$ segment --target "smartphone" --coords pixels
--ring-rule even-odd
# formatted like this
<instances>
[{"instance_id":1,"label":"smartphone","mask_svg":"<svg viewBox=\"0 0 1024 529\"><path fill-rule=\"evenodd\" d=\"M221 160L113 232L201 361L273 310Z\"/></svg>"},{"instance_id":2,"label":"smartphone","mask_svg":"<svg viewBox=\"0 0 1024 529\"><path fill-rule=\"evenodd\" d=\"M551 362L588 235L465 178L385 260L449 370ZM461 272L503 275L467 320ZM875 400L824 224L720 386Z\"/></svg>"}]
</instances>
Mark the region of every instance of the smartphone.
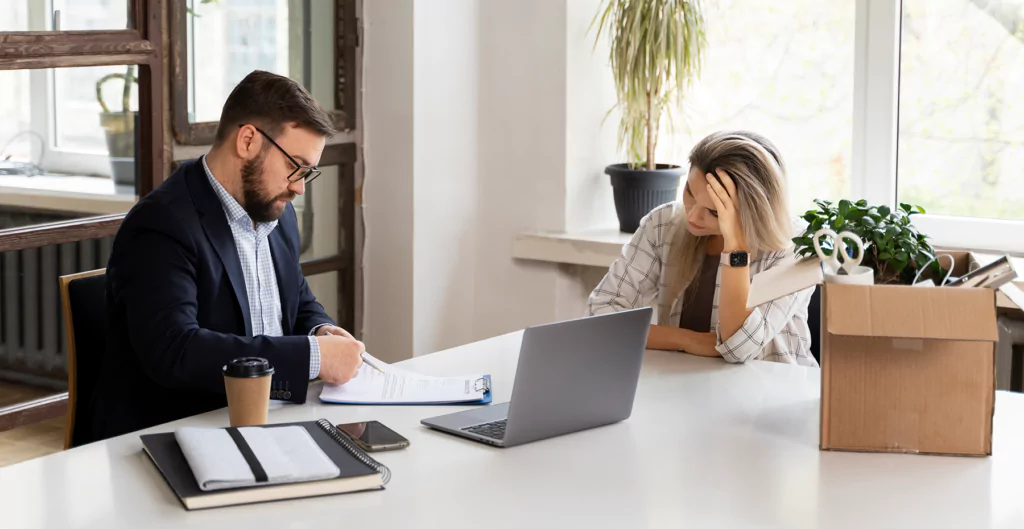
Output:
<instances>
[{"instance_id":1,"label":"smartphone","mask_svg":"<svg viewBox=\"0 0 1024 529\"><path fill-rule=\"evenodd\" d=\"M409 441L388 427L377 421L368 421L352 423L340 424L336 427L352 439L364 450L368 452L373 452L402 449L409 446Z\"/></svg>"}]
</instances>

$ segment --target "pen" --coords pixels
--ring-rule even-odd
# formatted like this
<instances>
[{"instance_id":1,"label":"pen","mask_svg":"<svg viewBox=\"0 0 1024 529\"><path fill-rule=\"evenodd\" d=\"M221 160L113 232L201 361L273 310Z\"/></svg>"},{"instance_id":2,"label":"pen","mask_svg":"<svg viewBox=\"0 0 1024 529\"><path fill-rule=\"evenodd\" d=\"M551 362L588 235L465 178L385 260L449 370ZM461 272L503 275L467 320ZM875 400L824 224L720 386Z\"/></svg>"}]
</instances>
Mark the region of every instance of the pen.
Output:
<instances>
[{"instance_id":1,"label":"pen","mask_svg":"<svg viewBox=\"0 0 1024 529\"><path fill-rule=\"evenodd\" d=\"M369 360L366 353L365 352L360 355L365 363L383 374L386 372L373 362Z\"/></svg>"},{"instance_id":2,"label":"pen","mask_svg":"<svg viewBox=\"0 0 1024 529\"><path fill-rule=\"evenodd\" d=\"M364 362L365 363L381 373L384 374L385 372L382 368L377 365L367 357L367 353L364 351L361 355L361 357ZM333 332L328 328L326 331L328 334L335 335L341 335Z\"/></svg>"}]
</instances>

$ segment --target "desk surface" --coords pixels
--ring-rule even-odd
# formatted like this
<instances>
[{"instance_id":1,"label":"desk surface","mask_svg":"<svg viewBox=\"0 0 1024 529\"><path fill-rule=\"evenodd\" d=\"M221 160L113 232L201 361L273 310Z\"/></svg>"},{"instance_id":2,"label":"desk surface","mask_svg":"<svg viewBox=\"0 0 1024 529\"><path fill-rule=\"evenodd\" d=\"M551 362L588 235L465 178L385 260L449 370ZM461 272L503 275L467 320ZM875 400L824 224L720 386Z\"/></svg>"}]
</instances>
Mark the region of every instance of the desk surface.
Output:
<instances>
[{"instance_id":1,"label":"desk surface","mask_svg":"<svg viewBox=\"0 0 1024 529\"><path fill-rule=\"evenodd\" d=\"M999 392L996 403L994 457L976 458L823 452L818 450L819 370L761 362L738 366L682 354L647 352L632 418L619 424L504 450L427 430L418 424L421 418L459 409L452 407L352 407L319 405L314 387L310 403L301 406L273 403L271 422L327 418L335 422L378 419L412 440L408 450L378 455L395 475L385 491L192 512L185 511L142 452L137 433L0 469L0 526L16 528L133 527L446 527L456 528L589 527L867 528L907 527L954 528L1024 528L1024 396ZM509 399L521 335L517 333L411 360L403 365L431 375L487 371L494 375L497 403ZM181 425L225 426L227 413L222 410L151 429L168 432Z\"/></svg>"}]
</instances>

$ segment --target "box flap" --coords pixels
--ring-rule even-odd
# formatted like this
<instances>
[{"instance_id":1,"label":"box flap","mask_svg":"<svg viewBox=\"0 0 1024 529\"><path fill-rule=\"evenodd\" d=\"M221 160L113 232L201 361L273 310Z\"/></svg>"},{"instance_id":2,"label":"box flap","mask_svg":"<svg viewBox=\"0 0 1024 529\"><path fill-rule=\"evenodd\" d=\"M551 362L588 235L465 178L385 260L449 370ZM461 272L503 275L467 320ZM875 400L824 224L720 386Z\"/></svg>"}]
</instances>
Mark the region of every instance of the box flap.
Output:
<instances>
[{"instance_id":1,"label":"box flap","mask_svg":"<svg viewBox=\"0 0 1024 529\"><path fill-rule=\"evenodd\" d=\"M755 275L752 279L747 302L747 310L751 309L790 294L803 290L822 283L823 279L823 273L820 259L816 257L798 260L792 257L782 264Z\"/></svg>"},{"instance_id":2,"label":"box flap","mask_svg":"<svg viewBox=\"0 0 1024 529\"><path fill-rule=\"evenodd\" d=\"M833 335L980 341L996 341L998 337L994 291L986 288L918 288L906 286L861 286L826 284L825 309L825 331Z\"/></svg>"}]
</instances>

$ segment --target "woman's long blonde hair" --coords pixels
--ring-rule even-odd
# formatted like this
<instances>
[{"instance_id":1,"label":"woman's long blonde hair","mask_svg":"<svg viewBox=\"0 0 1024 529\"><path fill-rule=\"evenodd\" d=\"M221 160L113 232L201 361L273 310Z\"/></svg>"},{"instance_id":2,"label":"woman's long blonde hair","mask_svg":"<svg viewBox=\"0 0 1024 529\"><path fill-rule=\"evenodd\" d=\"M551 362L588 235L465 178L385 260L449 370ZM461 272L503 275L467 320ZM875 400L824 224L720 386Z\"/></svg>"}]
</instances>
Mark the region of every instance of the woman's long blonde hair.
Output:
<instances>
[{"instance_id":1,"label":"woman's long blonde hair","mask_svg":"<svg viewBox=\"0 0 1024 529\"><path fill-rule=\"evenodd\" d=\"M702 174L715 173L717 169L723 169L733 180L737 189L740 220L753 260L760 253L783 250L790 246L792 234L792 226L788 208L784 162L775 146L766 137L746 131L720 131L707 136L694 147L689 156L690 169L697 168ZM670 276L668 286L670 295L663 298L669 306L660 308L658 312L668 318L672 302L685 292L698 274L706 256L707 237L693 236L686 227L686 209L681 207L672 222L675 232L672 237L668 265Z\"/></svg>"}]
</instances>

